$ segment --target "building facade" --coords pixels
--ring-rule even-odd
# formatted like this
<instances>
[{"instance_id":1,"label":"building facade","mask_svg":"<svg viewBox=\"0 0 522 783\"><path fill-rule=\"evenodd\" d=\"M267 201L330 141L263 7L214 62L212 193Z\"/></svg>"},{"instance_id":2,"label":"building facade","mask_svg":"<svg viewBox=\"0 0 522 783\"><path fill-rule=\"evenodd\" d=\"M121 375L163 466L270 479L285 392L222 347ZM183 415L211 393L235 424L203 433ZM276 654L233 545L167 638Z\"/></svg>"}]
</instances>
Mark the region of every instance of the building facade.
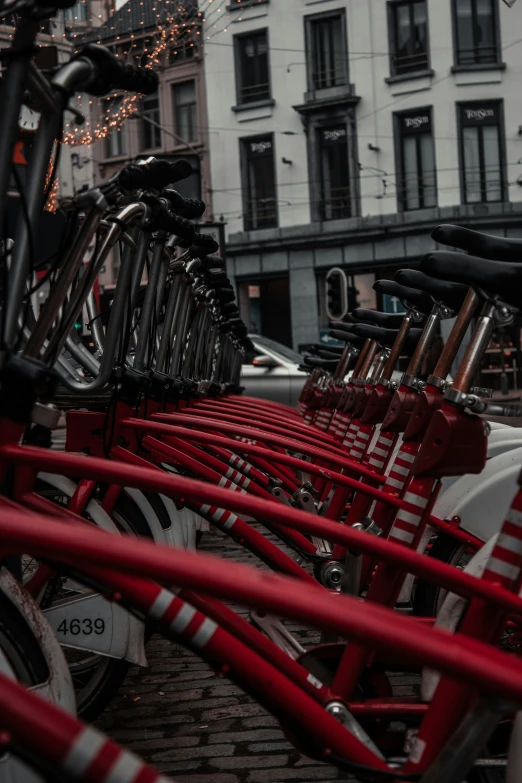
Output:
<instances>
[{"instance_id":1,"label":"building facade","mask_svg":"<svg viewBox=\"0 0 522 783\"><path fill-rule=\"evenodd\" d=\"M508 236L522 237L522 115L519 105L522 3L509 8L502 0L259 0L231 0L226 7L200 0L200 10L205 13L204 38L214 215L227 221L227 271L235 279L243 316L253 329L293 346L317 340L328 324L324 303L324 278L330 267L343 267L350 280L350 302L393 309L394 302L376 302L372 284L376 277L390 277L397 267L415 263L434 246L429 233L438 222L453 222Z\"/></svg>"},{"instance_id":2,"label":"building facade","mask_svg":"<svg viewBox=\"0 0 522 783\"><path fill-rule=\"evenodd\" d=\"M188 179L176 184L176 189L186 197L203 199L207 205L204 220L212 221L205 87L205 78L195 4L187 0L182 6L179 32L157 57L154 68L160 78L157 94L143 97L136 112L126 120L119 130L114 131L109 137L94 144L92 148L95 161L95 182L105 181L128 162L152 156L173 161L183 157L191 162L193 173ZM178 4L159 3L152 0L127 0L96 32L92 38L109 47L121 58L136 65L147 63L148 56L158 43L158 24L165 26ZM107 122L123 97L102 99L96 109L99 118ZM114 285L119 263L115 256L107 265L100 279L103 286Z\"/></svg>"}]
</instances>

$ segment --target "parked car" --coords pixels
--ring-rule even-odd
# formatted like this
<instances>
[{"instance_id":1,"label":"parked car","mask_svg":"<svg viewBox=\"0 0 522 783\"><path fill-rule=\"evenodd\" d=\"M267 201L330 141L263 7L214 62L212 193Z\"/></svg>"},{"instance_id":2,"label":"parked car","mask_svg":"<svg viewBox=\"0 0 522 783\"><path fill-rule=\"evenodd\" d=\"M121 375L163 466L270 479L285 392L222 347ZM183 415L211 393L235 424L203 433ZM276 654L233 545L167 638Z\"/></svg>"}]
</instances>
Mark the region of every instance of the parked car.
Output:
<instances>
[{"instance_id":1,"label":"parked car","mask_svg":"<svg viewBox=\"0 0 522 783\"><path fill-rule=\"evenodd\" d=\"M294 406L297 401L308 374L298 369L303 360L301 355L286 346L260 335L253 334L249 336L256 350L247 353L242 369L241 382L245 389L245 394L251 396L274 401Z\"/></svg>"}]
</instances>

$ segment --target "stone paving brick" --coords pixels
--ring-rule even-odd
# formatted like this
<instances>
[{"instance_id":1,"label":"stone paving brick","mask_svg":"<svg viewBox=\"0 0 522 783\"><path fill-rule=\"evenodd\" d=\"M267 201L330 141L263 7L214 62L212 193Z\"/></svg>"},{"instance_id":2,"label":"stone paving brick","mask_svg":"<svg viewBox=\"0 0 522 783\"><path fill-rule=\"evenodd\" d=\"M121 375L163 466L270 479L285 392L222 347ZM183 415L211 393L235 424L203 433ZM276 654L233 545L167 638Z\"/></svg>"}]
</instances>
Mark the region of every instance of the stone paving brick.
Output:
<instances>
[{"instance_id":1,"label":"stone paving brick","mask_svg":"<svg viewBox=\"0 0 522 783\"><path fill-rule=\"evenodd\" d=\"M276 767L288 762L288 758L284 756L248 757L250 756L236 756L234 757L211 759L209 765L224 769L235 769L239 770L260 769L271 767ZM274 779L273 774L271 779Z\"/></svg>"},{"instance_id":2,"label":"stone paving brick","mask_svg":"<svg viewBox=\"0 0 522 783\"><path fill-rule=\"evenodd\" d=\"M309 781L332 780L338 777L338 771L333 768L318 769L310 768L305 769L285 768L277 768L277 769L257 771L252 772L246 779L247 783L273 783L273 781L278 781L278 783L289 780L294 781Z\"/></svg>"},{"instance_id":3,"label":"stone paving brick","mask_svg":"<svg viewBox=\"0 0 522 783\"><path fill-rule=\"evenodd\" d=\"M168 750L153 754L151 757L152 761L165 761L174 760L197 759L207 758L221 756L231 756L235 750L235 745L224 745L200 746L196 748L187 748Z\"/></svg>"}]
</instances>

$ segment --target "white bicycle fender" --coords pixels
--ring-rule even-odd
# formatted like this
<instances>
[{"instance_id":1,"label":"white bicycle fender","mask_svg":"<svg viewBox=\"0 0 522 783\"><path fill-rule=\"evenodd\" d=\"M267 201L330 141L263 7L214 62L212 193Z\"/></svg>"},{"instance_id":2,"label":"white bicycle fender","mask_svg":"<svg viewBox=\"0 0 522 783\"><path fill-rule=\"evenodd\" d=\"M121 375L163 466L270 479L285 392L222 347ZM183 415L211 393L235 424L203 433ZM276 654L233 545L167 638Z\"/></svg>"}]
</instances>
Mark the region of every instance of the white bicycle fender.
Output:
<instances>
[{"instance_id":1,"label":"white bicycle fender","mask_svg":"<svg viewBox=\"0 0 522 783\"><path fill-rule=\"evenodd\" d=\"M176 508L176 524L181 528L183 539L183 548L196 550L196 532L200 530L205 531L209 531L209 523L201 517L195 512L187 508L183 508L179 512ZM167 463L160 464L168 472L179 476L179 471L171 465Z\"/></svg>"},{"instance_id":2,"label":"white bicycle fender","mask_svg":"<svg viewBox=\"0 0 522 783\"><path fill-rule=\"evenodd\" d=\"M70 673L59 644L52 630L46 621L36 602L32 598L19 584L7 569L0 569L0 589L21 612L39 644L49 668L49 680L30 689L47 701L57 705L72 715L76 715L76 702ZM24 763L10 754L5 754L0 757L0 783L43 783L42 778ZM15 675L4 653L0 649L0 672L16 681Z\"/></svg>"},{"instance_id":3,"label":"white bicycle fender","mask_svg":"<svg viewBox=\"0 0 522 783\"><path fill-rule=\"evenodd\" d=\"M124 635L120 638L127 640L123 647L124 654L120 656L133 664L144 667L148 666L144 643L144 623L117 605L112 605L111 614L116 610L115 616L120 620L120 615L123 611L127 620L118 622L118 626ZM120 535L119 530L100 504L92 499L87 506L86 511L97 526L115 535ZM39 473L38 477L60 490L68 497L72 497L77 485L71 480L59 475L43 473ZM118 652L120 652L122 642L118 639Z\"/></svg>"},{"instance_id":4,"label":"white bicycle fender","mask_svg":"<svg viewBox=\"0 0 522 783\"><path fill-rule=\"evenodd\" d=\"M167 544L167 538L155 511L142 491L132 488L125 487L124 491L132 500L142 513L146 520L155 543L163 544Z\"/></svg>"},{"instance_id":5,"label":"white bicycle fender","mask_svg":"<svg viewBox=\"0 0 522 783\"><path fill-rule=\"evenodd\" d=\"M522 446L522 430L518 428L510 427L493 431L488 438L487 458L491 459L501 454Z\"/></svg>"},{"instance_id":6,"label":"white bicycle fender","mask_svg":"<svg viewBox=\"0 0 522 783\"><path fill-rule=\"evenodd\" d=\"M168 545L173 547L182 548L186 548L183 531L181 517L182 512L178 510L172 499L160 494L159 496L164 505L170 520L170 527L163 531L166 535Z\"/></svg>"},{"instance_id":7,"label":"white bicycle fender","mask_svg":"<svg viewBox=\"0 0 522 783\"><path fill-rule=\"evenodd\" d=\"M498 430L501 429L508 429L512 427L513 426L503 422L497 422L489 421L488 423L492 431Z\"/></svg>"},{"instance_id":8,"label":"white bicycle fender","mask_svg":"<svg viewBox=\"0 0 522 783\"><path fill-rule=\"evenodd\" d=\"M434 626L455 632L463 612L468 602L465 598L449 592L445 597ZM498 532L474 555L465 568L464 572L480 579L484 573L485 567L498 537ZM423 667L421 683L421 700L430 702L440 678L439 672Z\"/></svg>"},{"instance_id":9,"label":"white bicycle fender","mask_svg":"<svg viewBox=\"0 0 522 783\"><path fill-rule=\"evenodd\" d=\"M71 714L76 715L76 701L71 676L62 651L52 630L40 608L26 590L21 586L7 569L3 568L0 571L0 590L7 595L23 616L37 639L49 667L50 676L47 682L32 689L46 700L58 705Z\"/></svg>"},{"instance_id":10,"label":"white bicycle fender","mask_svg":"<svg viewBox=\"0 0 522 783\"><path fill-rule=\"evenodd\" d=\"M487 459L491 459L503 453L522 446L522 430L512 427L505 426L492 431L488 438ZM457 481L462 477L457 476L455 477L445 477L442 481L441 494L446 491Z\"/></svg>"},{"instance_id":11,"label":"white bicycle fender","mask_svg":"<svg viewBox=\"0 0 522 783\"><path fill-rule=\"evenodd\" d=\"M461 521L461 527L483 541L488 541L499 529L517 490L517 480L522 462L522 446L499 455L489 460L481 474L462 476L438 498L433 509L433 516L447 520L459 515Z\"/></svg>"}]
</instances>

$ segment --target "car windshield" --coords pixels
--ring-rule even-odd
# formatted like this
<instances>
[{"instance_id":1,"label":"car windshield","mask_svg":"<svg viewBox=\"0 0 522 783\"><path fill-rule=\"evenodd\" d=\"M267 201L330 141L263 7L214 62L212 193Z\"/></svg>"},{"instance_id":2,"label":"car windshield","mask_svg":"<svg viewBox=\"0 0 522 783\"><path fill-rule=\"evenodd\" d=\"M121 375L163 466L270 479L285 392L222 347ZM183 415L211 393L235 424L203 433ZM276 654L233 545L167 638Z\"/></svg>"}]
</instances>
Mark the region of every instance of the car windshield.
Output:
<instances>
[{"instance_id":1,"label":"car windshield","mask_svg":"<svg viewBox=\"0 0 522 783\"><path fill-rule=\"evenodd\" d=\"M251 335L251 338L259 349L265 348L279 354L288 361L297 364L301 364L303 360L301 355L289 347L272 340L268 338L257 335Z\"/></svg>"}]
</instances>

